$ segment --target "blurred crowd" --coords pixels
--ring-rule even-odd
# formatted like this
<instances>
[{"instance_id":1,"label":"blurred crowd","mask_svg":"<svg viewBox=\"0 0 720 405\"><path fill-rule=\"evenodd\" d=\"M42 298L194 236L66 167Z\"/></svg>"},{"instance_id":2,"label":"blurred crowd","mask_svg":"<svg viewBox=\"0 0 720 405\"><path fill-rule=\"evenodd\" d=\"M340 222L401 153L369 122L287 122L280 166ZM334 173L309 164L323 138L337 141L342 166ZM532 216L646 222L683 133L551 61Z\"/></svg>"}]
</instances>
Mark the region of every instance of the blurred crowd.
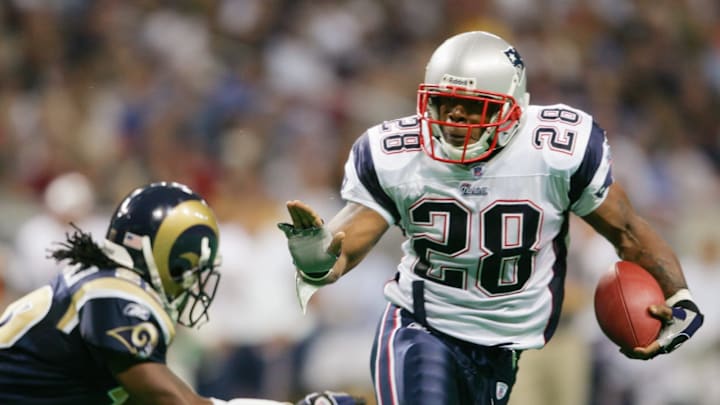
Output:
<instances>
[{"instance_id":1,"label":"blurred crowd","mask_svg":"<svg viewBox=\"0 0 720 405\"><path fill-rule=\"evenodd\" d=\"M371 256L342 281L320 292L306 315L301 314L295 298L292 263L276 223L286 219L285 200L304 199L328 217L341 206L338 191L349 146L366 128L382 120L415 113L415 93L431 51L445 38L460 31L479 29L498 33L518 48L528 68L528 86L533 104L566 103L590 112L607 131L613 151L616 180L624 184L637 208L676 248L707 323L695 340L668 359L643 363L626 360L601 336L592 316L592 289L599 276L616 258L606 241L599 240L578 221L573 228L564 325L545 351L524 353L516 395L528 404L720 404L716 380L720 373L719 309L713 294L720 288L720 44L720 3L712 0L9 0L0 3L0 269L4 285L4 302L34 288L56 269L46 256L49 244L62 239L70 221L102 238L110 210L130 189L156 179L185 182L209 200L222 224L223 278L210 323L200 330L181 334L171 359L201 394L221 396L258 396L282 400L308 390L333 388L366 394L370 390L369 353L375 319L383 307L382 284L392 275L399 255L400 232L388 234Z\"/></svg>"}]
</instances>

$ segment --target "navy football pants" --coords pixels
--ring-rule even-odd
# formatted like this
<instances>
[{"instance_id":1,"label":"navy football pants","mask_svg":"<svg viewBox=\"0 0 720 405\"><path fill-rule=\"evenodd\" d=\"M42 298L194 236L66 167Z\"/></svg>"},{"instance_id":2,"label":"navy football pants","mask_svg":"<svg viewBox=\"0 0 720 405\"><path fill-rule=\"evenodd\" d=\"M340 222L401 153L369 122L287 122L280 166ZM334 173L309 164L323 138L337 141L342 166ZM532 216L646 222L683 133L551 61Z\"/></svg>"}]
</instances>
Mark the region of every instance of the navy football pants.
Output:
<instances>
[{"instance_id":1,"label":"navy football pants","mask_svg":"<svg viewBox=\"0 0 720 405\"><path fill-rule=\"evenodd\" d=\"M516 375L519 352L505 348L480 346L461 341L428 328L416 319L411 312L389 303L378 326L371 356L371 370L378 405L503 405L507 403Z\"/></svg>"}]
</instances>

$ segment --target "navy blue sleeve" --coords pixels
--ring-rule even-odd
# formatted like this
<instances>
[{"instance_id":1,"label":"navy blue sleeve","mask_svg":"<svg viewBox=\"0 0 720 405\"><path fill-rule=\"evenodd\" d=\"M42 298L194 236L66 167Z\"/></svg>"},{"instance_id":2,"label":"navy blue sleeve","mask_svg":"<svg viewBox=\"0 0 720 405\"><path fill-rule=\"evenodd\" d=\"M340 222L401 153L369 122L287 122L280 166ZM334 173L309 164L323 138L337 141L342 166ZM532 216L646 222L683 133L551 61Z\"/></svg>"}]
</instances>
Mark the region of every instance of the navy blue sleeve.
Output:
<instances>
[{"instance_id":1,"label":"navy blue sleeve","mask_svg":"<svg viewBox=\"0 0 720 405\"><path fill-rule=\"evenodd\" d=\"M569 196L571 204L575 203L580 197L585 189L591 183L603 161L606 157L607 149L605 146L606 141L605 130L600 127L596 122L593 122L590 138L581 164L575 173L571 176L570 185ZM612 182L612 177L611 170L608 168L602 187L598 192L606 190Z\"/></svg>"},{"instance_id":2,"label":"navy blue sleeve","mask_svg":"<svg viewBox=\"0 0 720 405\"><path fill-rule=\"evenodd\" d=\"M400 221L400 214L395 203L385 191L380 184L371 151L368 134L364 133L354 144L352 150L354 158L354 166L357 174L360 181L372 196L374 200L392 215L396 224Z\"/></svg>"},{"instance_id":3,"label":"navy blue sleeve","mask_svg":"<svg viewBox=\"0 0 720 405\"><path fill-rule=\"evenodd\" d=\"M139 359L165 363L166 359L166 347L162 334L156 321L150 314L149 310L143 308L140 304L120 298L97 298L89 300L80 310L80 332L84 340L99 348L128 354ZM144 316L137 316L141 311Z\"/></svg>"}]
</instances>

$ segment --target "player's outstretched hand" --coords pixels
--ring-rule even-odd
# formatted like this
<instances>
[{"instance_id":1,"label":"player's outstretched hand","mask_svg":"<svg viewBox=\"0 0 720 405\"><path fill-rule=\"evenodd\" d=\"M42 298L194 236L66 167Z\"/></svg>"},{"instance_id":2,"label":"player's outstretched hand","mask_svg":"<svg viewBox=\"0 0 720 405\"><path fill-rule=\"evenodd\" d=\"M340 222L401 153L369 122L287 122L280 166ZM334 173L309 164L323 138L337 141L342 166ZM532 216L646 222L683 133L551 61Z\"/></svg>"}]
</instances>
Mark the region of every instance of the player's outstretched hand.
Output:
<instances>
[{"instance_id":1,"label":"player's outstretched hand","mask_svg":"<svg viewBox=\"0 0 720 405\"><path fill-rule=\"evenodd\" d=\"M303 202L298 200L287 201L286 206L291 218L293 227L300 229L311 228L315 227L319 228L323 226L323 220L310 206Z\"/></svg>"},{"instance_id":2,"label":"player's outstretched hand","mask_svg":"<svg viewBox=\"0 0 720 405\"><path fill-rule=\"evenodd\" d=\"M277 226L283 231L288 239L288 247L293 258L294 263L303 279L311 283L324 284L333 281L331 271L333 266L339 257L342 250L342 244L345 234L341 232L331 235L324 225L322 218L308 205L297 200L287 202L287 208L292 220L292 224L286 223L281 223Z\"/></svg>"},{"instance_id":3,"label":"player's outstretched hand","mask_svg":"<svg viewBox=\"0 0 720 405\"><path fill-rule=\"evenodd\" d=\"M651 315L656 318L661 320L663 324L657 339L646 347L640 347L634 348L632 352L627 351L623 352L627 357L645 360L653 358L660 354L664 354L672 352L693 336L698 329L702 326L704 318L697 305L695 304L687 290L682 290L667 300L667 305L651 305L648 309Z\"/></svg>"},{"instance_id":4,"label":"player's outstretched hand","mask_svg":"<svg viewBox=\"0 0 720 405\"><path fill-rule=\"evenodd\" d=\"M303 399L298 401L295 405L365 405L366 401L360 397L356 397L346 393L342 392L322 391L324 392L316 392L306 395Z\"/></svg>"}]
</instances>

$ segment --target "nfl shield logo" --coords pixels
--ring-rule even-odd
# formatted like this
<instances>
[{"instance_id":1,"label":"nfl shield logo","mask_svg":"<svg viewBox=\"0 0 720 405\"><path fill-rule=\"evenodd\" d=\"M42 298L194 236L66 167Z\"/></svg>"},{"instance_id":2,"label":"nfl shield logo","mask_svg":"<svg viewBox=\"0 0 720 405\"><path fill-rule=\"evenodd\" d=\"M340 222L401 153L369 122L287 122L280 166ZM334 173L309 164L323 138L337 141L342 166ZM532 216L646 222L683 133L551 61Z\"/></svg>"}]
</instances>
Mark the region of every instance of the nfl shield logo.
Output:
<instances>
[{"instance_id":1,"label":"nfl shield logo","mask_svg":"<svg viewBox=\"0 0 720 405\"><path fill-rule=\"evenodd\" d=\"M500 400L504 398L508 391L509 386L505 383L501 381L498 381L496 385L496 399Z\"/></svg>"},{"instance_id":2,"label":"nfl shield logo","mask_svg":"<svg viewBox=\"0 0 720 405\"><path fill-rule=\"evenodd\" d=\"M473 167L472 168L472 175L475 177L480 177L483 175L484 169L484 164L480 164Z\"/></svg>"}]
</instances>

